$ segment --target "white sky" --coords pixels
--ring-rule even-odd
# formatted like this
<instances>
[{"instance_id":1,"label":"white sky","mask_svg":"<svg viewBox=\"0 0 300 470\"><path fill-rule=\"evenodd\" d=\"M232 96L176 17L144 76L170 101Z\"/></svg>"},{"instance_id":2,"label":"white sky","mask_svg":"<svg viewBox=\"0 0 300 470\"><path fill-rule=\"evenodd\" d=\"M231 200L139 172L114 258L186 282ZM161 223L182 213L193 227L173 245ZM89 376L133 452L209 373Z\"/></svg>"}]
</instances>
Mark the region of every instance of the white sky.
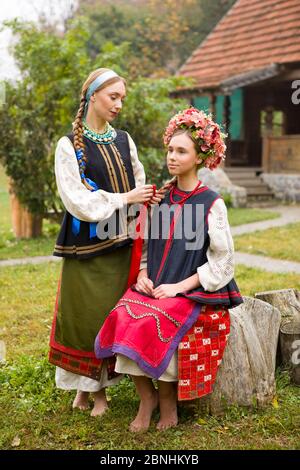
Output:
<instances>
[{"instance_id":1,"label":"white sky","mask_svg":"<svg viewBox=\"0 0 300 470\"><path fill-rule=\"evenodd\" d=\"M48 19L56 23L58 22L63 14L68 11L72 5L75 6L78 0L0 0L0 27L2 27L2 22L5 20L12 19L17 17L26 20L37 21L40 14L44 14ZM17 70L14 64L13 58L9 55L8 46L12 39L11 31L7 30L0 32L0 79L15 77Z\"/></svg>"}]
</instances>

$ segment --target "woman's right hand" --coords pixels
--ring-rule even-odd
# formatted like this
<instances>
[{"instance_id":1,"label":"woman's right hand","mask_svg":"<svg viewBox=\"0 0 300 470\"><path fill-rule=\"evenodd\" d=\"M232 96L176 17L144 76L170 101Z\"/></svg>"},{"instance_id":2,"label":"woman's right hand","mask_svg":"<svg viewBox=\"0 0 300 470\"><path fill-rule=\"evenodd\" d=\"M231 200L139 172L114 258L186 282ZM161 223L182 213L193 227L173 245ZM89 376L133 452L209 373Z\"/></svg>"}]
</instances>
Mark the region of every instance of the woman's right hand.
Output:
<instances>
[{"instance_id":1,"label":"woman's right hand","mask_svg":"<svg viewBox=\"0 0 300 470\"><path fill-rule=\"evenodd\" d=\"M149 184L148 184L141 186L137 187L129 192L125 193L122 194L125 205L126 204L142 203L150 201L154 193L153 185Z\"/></svg>"},{"instance_id":2,"label":"woman's right hand","mask_svg":"<svg viewBox=\"0 0 300 470\"><path fill-rule=\"evenodd\" d=\"M153 283L151 279L149 279L145 274L145 276L138 278L137 282L135 286L136 290L142 293L149 294L147 295L153 296Z\"/></svg>"}]
</instances>

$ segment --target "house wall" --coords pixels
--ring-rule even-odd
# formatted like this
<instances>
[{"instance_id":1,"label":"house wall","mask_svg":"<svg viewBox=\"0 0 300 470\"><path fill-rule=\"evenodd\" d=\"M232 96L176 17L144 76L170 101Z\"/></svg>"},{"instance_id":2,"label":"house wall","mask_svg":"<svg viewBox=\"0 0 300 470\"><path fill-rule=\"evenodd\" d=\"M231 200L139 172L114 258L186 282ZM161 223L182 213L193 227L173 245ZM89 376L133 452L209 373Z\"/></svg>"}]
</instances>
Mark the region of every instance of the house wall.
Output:
<instances>
[{"instance_id":1,"label":"house wall","mask_svg":"<svg viewBox=\"0 0 300 470\"><path fill-rule=\"evenodd\" d=\"M268 136L264 137L263 142L263 168L266 173L298 174L300 179L300 134L298 135L285 135L280 137Z\"/></svg>"},{"instance_id":2,"label":"house wall","mask_svg":"<svg viewBox=\"0 0 300 470\"><path fill-rule=\"evenodd\" d=\"M285 135L280 137L266 136L263 140L263 168L264 172L261 176L265 182L271 187L277 198L287 201L300 202L300 134L298 135Z\"/></svg>"}]
</instances>

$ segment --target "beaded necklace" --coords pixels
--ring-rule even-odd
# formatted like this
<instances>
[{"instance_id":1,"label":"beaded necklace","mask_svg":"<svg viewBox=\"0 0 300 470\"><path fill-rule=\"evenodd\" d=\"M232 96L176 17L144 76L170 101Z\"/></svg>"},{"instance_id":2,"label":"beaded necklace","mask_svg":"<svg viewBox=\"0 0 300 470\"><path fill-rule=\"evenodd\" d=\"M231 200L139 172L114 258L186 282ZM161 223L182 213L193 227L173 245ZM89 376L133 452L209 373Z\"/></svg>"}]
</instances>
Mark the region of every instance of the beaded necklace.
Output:
<instances>
[{"instance_id":1,"label":"beaded necklace","mask_svg":"<svg viewBox=\"0 0 300 470\"><path fill-rule=\"evenodd\" d=\"M199 188L202 182L200 181L199 180L195 188L181 199L177 201L174 200L173 196L175 188L175 186L174 184L170 192L170 200L172 204L184 204L186 200L195 194L195 193Z\"/></svg>"},{"instance_id":2,"label":"beaded necklace","mask_svg":"<svg viewBox=\"0 0 300 470\"><path fill-rule=\"evenodd\" d=\"M108 123L106 124L105 131L102 133L98 133L93 130L90 128L88 126L85 119L83 121L83 135L85 135L88 139L97 144L103 144L107 145L111 143L116 139L117 133L115 129Z\"/></svg>"}]
</instances>

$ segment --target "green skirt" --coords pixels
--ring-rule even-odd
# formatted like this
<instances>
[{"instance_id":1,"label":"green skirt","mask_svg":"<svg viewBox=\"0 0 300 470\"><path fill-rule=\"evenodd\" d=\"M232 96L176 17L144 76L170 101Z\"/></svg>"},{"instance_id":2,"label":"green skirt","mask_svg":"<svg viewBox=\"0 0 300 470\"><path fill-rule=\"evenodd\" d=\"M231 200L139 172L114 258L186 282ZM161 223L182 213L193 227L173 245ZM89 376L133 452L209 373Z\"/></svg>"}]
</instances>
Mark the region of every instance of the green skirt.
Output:
<instances>
[{"instance_id":1,"label":"green skirt","mask_svg":"<svg viewBox=\"0 0 300 470\"><path fill-rule=\"evenodd\" d=\"M94 345L95 339L106 317L122 296L126 289L130 265L132 246L126 246L109 253L89 259L81 260L64 258L60 283L58 291L50 344L50 353L49 358L51 362L65 369L91 377L95 377L95 373L90 374L90 368L99 365L99 361L94 356Z\"/></svg>"}]
</instances>

